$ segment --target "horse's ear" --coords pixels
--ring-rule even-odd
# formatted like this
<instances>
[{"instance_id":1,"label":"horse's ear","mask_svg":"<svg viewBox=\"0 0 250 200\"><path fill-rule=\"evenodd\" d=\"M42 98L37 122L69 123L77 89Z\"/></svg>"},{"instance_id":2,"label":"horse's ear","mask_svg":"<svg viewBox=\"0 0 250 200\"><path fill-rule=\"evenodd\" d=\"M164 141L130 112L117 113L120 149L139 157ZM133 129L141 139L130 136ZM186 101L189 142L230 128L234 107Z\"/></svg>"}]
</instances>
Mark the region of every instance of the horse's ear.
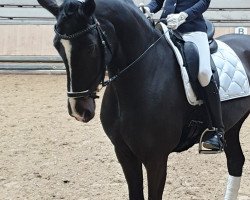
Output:
<instances>
[{"instance_id":1,"label":"horse's ear","mask_svg":"<svg viewBox=\"0 0 250 200\"><path fill-rule=\"evenodd\" d=\"M46 9L56 17L58 16L59 11L59 7L56 1L57 0L37 0L40 5Z\"/></svg>"},{"instance_id":2,"label":"horse's ear","mask_svg":"<svg viewBox=\"0 0 250 200\"><path fill-rule=\"evenodd\" d=\"M90 16L94 13L96 5L94 1L95 0L84 0L86 1L82 4L82 8L81 8L83 13L88 16Z\"/></svg>"}]
</instances>

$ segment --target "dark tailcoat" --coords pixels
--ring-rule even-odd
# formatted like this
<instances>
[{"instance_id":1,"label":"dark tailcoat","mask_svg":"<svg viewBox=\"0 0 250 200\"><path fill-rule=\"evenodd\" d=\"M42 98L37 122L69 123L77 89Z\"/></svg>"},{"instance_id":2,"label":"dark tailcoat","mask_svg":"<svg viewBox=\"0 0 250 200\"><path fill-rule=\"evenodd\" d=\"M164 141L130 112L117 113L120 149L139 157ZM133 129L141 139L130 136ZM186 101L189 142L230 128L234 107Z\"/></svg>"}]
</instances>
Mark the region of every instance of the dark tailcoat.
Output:
<instances>
[{"instance_id":1,"label":"dark tailcoat","mask_svg":"<svg viewBox=\"0 0 250 200\"><path fill-rule=\"evenodd\" d=\"M165 0L151 0L151 2L147 5L149 8L151 12L155 13L159 11L162 7L163 6L163 10L161 17L161 18L165 18L170 14L184 12L188 14L188 19L187 17L186 22L181 25L177 30L183 33L198 31L206 32L206 25L204 19L202 15L207 9L209 7L210 1L211 0L166 0L164 7L163 5L164 1Z\"/></svg>"}]
</instances>

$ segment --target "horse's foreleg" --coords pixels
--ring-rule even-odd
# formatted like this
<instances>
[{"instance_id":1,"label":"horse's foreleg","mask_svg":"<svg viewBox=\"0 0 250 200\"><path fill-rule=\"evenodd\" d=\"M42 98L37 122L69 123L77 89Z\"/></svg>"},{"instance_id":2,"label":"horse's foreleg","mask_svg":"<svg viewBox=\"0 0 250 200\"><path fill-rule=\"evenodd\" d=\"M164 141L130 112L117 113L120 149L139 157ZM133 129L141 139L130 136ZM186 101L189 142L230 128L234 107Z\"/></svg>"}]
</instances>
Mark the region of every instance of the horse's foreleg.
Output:
<instances>
[{"instance_id":1,"label":"horse's foreleg","mask_svg":"<svg viewBox=\"0 0 250 200\"><path fill-rule=\"evenodd\" d=\"M241 120L225 134L227 145L225 148L225 154L226 152L228 170L229 174L225 196L225 200L236 200L238 195L238 192L240 188L240 184L243 166L245 161L245 158L242 151L239 138L239 132L243 122L244 122L245 118L242 118Z\"/></svg>"},{"instance_id":2,"label":"horse's foreleg","mask_svg":"<svg viewBox=\"0 0 250 200\"><path fill-rule=\"evenodd\" d=\"M167 158L168 157L164 156L160 158L159 157L160 156L155 157L151 160L150 161L145 163L145 167L147 171L148 183L148 199L151 200L161 200L165 184L166 178L167 162Z\"/></svg>"},{"instance_id":3,"label":"horse's foreleg","mask_svg":"<svg viewBox=\"0 0 250 200\"><path fill-rule=\"evenodd\" d=\"M143 189L143 180L142 165L141 161L139 161L129 148L125 146L118 146L114 148L118 159L123 169L128 186L129 192L129 199L132 200L144 200Z\"/></svg>"}]
</instances>

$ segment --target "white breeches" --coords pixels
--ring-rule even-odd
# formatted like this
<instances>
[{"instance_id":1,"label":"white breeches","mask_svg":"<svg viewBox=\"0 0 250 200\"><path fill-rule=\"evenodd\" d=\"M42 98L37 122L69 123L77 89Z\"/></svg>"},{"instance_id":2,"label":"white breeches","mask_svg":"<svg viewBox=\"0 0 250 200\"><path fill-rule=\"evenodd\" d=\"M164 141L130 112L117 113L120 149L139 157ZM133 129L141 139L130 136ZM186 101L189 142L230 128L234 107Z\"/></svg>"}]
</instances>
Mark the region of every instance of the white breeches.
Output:
<instances>
[{"instance_id":1,"label":"white breeches","mask_svg":"<svg viewBox=\"0 0 250 200\"><path fill-rule=\"evenodd\" d=\"M209 47L207 34L204 32L200 32L196 31L198 32L193 32L187 33L183 35L183 39L186 41L192 42L197 46L199 54L199 68L198 79L202 87L204 87L208 85L210 81L212 74L211 66L210 61L210 51Z\"/></svg>"}]
</instances>

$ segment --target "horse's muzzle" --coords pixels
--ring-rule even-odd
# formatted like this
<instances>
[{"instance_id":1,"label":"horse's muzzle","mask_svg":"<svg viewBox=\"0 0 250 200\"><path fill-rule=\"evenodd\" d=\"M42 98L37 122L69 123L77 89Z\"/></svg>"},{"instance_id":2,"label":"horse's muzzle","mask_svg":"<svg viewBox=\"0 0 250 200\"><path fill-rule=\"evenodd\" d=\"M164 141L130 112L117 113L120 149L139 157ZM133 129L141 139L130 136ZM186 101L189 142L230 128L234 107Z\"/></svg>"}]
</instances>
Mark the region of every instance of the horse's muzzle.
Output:
<instances>
[{"instance_id":1,"label":"horse's muzzle","mask_svg":"<svg viewBox=\"0 0 250 200\"><path fill-rule=\"evenodd\" d=\"M69 115L75 118L76 120L87 123L88 122L95 116L95 108L96 108L94 99L92 98L69 98L68 101L68 109Z\"/></svg>"}]
</instances>

